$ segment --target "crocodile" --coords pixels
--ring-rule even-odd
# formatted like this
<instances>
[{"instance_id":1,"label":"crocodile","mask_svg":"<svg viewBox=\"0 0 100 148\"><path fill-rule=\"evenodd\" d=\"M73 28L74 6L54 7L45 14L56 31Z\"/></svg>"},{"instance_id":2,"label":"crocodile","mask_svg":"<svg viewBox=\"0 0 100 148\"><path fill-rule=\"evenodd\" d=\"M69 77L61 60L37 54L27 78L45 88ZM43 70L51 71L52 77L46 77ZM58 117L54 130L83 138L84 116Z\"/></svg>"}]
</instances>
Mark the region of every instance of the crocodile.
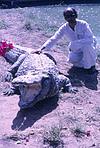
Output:
<instances>
[{"instance_id":1,"label":"crocodile","mask_svg":"<svg viewBox=\"0 0 100 148\"><path fill-rule=\"evenodd\" d=\"M34 50L32 48L24 47L19 45L13 44L13 48L7 51L6 52L4 56L4 57L7 61L8 62L11 64L14 64L17 60L19 56L23 54L32 52Z\"/></svg>"},{"instance_id":2,"label":"crocodile","mask_svg":"<svg viewBox=\"0 0 100 148\"><path fill-rule=\"evenodd\" d=\"M4 93L7 95L11 95L15 93L16 93L17 89L19 92L19 104L18 102L20 109L22 109L29 108L33 106L38 102L44 99L49 98L56 96L59 96L60 91L66 92L66 91L70 92L74 92L76 91L72 86L70 81L69 78L64 75L60 73L55 60L50 54L44 53L36 53L32 54L26 53L27 54L22 54L18 59L10 68L7 73L6 78L7 82L11 80L12 87Z\"/></svg>"}]
</instances>

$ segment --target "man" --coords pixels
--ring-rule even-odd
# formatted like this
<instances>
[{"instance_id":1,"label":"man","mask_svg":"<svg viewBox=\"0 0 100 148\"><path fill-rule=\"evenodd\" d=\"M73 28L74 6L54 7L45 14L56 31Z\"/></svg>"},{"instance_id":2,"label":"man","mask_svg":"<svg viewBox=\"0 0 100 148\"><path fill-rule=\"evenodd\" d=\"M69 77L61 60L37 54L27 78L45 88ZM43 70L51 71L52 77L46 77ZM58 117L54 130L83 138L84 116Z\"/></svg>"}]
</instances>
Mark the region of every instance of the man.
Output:
<instances>
[{"instance_id":1,"label":"man","mask_svg":"<svg viewBox=\"0 0 100 148\"><path fill-rule=\"evenodd\" d=\"M54 35L48 40L47 40L39 50L41 51L46 48L46 49L50 49L63 35L67 35L66 36L69 42L69 50L68 61L72 63L74 67L83 68L86 72L90 74L95 72L96 57L96 52L95 45L96 41L90 28L88 23L85 21L77 19L78 15L76 10L73 8L68 7L63 13L63 15L66 21L66 23L62 25Z\"/></svg>"}]
</instances>

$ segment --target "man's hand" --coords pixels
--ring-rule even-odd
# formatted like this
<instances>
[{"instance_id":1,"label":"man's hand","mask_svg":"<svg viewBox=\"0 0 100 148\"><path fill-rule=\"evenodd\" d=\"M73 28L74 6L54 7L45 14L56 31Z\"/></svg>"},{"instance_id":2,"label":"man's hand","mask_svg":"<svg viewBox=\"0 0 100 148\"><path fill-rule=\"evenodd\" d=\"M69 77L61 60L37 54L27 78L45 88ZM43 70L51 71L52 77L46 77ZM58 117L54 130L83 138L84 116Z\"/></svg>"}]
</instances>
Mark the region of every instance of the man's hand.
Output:
<instances>
[{"instance_id":1,"label":"man's hand","mask_svg":"<svg viewBox=\"0 0 100 148\"><path fill-rule=\"evenodd\" d=\"M44 47L37 49L37 51L32 51L31 54L38 53L36 54L41 54L44 48L45 50L45 47Z\"/></svg>"},{"instance_id":2,"label":"man's hand","mask_svg":"<svg viewBox=\"0 0 100 148\"><path fill-rule=\"evenodd\" d=\"M38 54L42 53L42 50L41 49L37 49L37 51L32 51L31 54L37 53Z\"/></svg>"}]
</instances>

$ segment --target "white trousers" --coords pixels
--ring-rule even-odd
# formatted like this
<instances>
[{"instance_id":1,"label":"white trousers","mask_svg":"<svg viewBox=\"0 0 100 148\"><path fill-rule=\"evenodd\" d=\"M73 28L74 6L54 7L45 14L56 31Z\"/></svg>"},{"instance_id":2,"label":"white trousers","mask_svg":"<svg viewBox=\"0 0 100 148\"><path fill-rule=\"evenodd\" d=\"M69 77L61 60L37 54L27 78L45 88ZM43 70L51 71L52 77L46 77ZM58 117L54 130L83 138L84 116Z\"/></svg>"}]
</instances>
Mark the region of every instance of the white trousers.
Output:
<instances>
[{"instance_id":1,"label":"white trousers","mask_svg":"<svg viewBox=\"0 0 100 148\"><path fill-rule=\"evenodd\" d=\"M96 48L91 45L86 45L82 48L77 50L71 51L69 51L69 53L68 62L72 63L74 66L78 67L82 67L87 69L92 68L90 67L96 64L97 53L96 55Z\"/></svg>"}]
</instances>

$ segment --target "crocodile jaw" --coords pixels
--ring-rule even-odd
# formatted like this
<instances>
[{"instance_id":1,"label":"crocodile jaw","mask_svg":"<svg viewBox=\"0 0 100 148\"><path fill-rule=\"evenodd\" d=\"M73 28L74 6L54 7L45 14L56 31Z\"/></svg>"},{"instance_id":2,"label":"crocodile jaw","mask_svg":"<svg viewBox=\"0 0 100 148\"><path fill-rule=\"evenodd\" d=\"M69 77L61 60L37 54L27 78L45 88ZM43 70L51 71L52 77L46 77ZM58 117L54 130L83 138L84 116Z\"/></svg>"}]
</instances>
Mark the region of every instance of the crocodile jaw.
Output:
<instances>
[{"instance_id":1,"label":"crocodile jaw","mask_svg":"<svg viewBox=\"0 0 100 148\"><path fill-rule=\"evenodd\" d=\"M33 103L31 102L35 102L36 97L38 96L42 88L40 82L39 84L27 85L21 85L19 86L20 94L20 99L19 104L20 108L25 108L32 107L28 104L30 104L32 105Z\"/></svg>"},{"instance_id":2,"label":"crocodile jaw","mask_svg":"<svg viewBox=\"0 0 100 148\"><path fill-rule=\"evenodd\" d=\"M36 103L32 103L35 102L37 102L36 98L40 93L42 90L42 86L41 82L43 78L47 78L48 76L45 74L39 74L35 75L25 75L17 77L12 81L13 86L19 86L20 95L20 99L19 104L20 108L26 108L31 107L31 106Z\"/></svg>"}]
</instances>

